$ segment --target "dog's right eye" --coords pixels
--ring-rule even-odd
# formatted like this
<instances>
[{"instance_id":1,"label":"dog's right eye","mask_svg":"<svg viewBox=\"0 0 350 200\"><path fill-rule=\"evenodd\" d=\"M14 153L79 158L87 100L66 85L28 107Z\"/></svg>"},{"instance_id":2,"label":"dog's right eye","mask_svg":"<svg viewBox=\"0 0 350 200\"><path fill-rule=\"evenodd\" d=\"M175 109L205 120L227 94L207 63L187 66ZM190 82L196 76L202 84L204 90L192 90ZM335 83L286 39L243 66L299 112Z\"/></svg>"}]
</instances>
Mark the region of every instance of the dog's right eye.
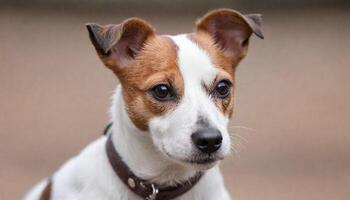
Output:
<instances>
[{"instance_id":1,"label":"dog's right eye","mask_svg":"<svg viewBox=\"0 0 350 200\"><path fill-rule=\"evenodd\" d=\"M221 81L215 86L214 91L213 91L216 96L223 99L224 98L226 98L230 93L230 89L232 84L231 82L227 80L222 80L224 81Z\"/></svg>"},{"instance_id":2,"label":"dog's right eye","mask_svg":"<svg viewBox=\"0 0 350 200\"><path fill-rule=\"evenodd\" d=\"M169 86L165 84L161 84L154 86L150 91L152 95L156 100L161 101L169 101L174 99L175 95L173 89Z\"/></svg>"}]
</instances>

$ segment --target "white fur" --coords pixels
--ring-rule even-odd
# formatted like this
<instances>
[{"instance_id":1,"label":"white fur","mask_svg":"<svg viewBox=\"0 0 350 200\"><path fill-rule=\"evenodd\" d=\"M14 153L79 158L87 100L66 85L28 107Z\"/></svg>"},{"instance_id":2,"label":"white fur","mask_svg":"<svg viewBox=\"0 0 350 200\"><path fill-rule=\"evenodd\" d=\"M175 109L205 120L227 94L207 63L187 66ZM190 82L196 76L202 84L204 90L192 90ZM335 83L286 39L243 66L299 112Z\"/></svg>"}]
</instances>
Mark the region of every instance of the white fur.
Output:
<instances>
[{"instance_id":1,"label":"white fur","mask_svg":"<svg viewBox=\"0 0 350 200\"><path fill-rule=\"evenodd\" d=\"M188 179L202 168L186 164L182 160L190 156L194 149L189 135L195 130L198 116L203 116L214 127L221 131L223 138L223 144L218 154L224 156L229 153L230 145L227 129L228 120L217 108L202 88L202 83L211 84L219 70L213 66L208 55L186 37L183 35L172 38L179 48L178 63L185 82L185 93L181 102L175 110L164 116L151 119L149 124L150 132L144 132L137 129L130 119L125 109L120 86L116 89L111 110L113 125L111 131L113 141L118 152L123 158L125 162L138 177L145 179L152 180L158 183L166 183L170 184ZM53 177L52 200L134 200L141 199L128 189L115 174L108 161L105 151L106 136L104 136L88 146L77 156L71 159L56 172ZM230 198L224 186L218 166L206 166L205 174L195 187L176 200L229 200ZM39 184L24 200L38 200L44 184Z\"/></svg>"}]
</instances>

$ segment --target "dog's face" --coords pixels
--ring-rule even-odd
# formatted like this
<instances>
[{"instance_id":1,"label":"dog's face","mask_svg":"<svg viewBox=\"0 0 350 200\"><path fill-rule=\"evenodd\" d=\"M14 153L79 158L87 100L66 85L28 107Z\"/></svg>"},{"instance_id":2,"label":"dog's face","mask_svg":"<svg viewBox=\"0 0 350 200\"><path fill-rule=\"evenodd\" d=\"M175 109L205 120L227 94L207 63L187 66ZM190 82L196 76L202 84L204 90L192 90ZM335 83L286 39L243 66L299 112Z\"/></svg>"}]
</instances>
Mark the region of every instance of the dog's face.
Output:
<instances>
[{"instance_id":1,"label":"dog's face","mask_svg":"<svg viewBox=\"0 0 350 200\"><path fill-rule=\"evenodd\" d=\"M198 168L207 168L212 166L219 160L224 158L230 151L230 137L227 129L229 120L233 112L235 80L234 76L236 67L242 58L246 55L249 39L252 33L262 37L260 29L260 15L243 15L235 11L227 9L219 9L209 13L199 20L193 33L174 36L159 36L148 23L140 19L129 19L118 25L101 26L96 24L87 24L91 40L104 64L111 69L118 77L122 86L122 92L127 112L132 122L140 129L150 133L154 144L162 154L175 162Z\"/></svg>"}]
</instances>

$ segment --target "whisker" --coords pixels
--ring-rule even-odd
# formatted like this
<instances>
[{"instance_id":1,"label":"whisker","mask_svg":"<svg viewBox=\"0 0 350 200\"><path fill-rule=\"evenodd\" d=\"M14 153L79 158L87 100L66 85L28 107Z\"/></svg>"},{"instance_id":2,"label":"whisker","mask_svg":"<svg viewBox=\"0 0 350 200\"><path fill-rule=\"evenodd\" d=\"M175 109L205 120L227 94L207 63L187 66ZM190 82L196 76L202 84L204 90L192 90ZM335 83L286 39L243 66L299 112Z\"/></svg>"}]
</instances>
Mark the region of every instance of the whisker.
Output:
<instances>
[{"instance_id":1,"label":"whisker","mask_svg":"<svg viewBox=\"0 0 350 200\"><path fill-rule=\"evenodd\" d=\"M231 150L237 155L239 154L240 150L244 147L244 143L247 143L247 140L243 137L239 135L235 134L230 134L230 138L232 142L233 141L231 144Z\"/></svg>"},{"instance_id":2,"label":"whisker","mask_svg":"<svg viewBox=\"0 0 350 200\"><path fill-rule=\"evenodd\" d=\"M242 132L244 133L243 135L246 135L246 133L256 133L257 131L256 129L245 126L237 125L233 125L229 126L229 128L231 131L231 133L229 135L232 142L231 141L231 146L230 148L235 155L239 157L239 153L245 148L247 143L248 143L248 139L246 137L242 136ZM236 131L239 131L240 133L241 134L237 134Z\"/></svg>"},{"instance_id":3,"label":"whisker","mask_svg":"<svg viewBox=\"0 0 350 200\"><path fill-rule=\"evenodd\" d=\"M230 126L230 128L235 129L242 129L256 132L257 130L256 129L244 126Z\"/></svg>"}]
</instances>

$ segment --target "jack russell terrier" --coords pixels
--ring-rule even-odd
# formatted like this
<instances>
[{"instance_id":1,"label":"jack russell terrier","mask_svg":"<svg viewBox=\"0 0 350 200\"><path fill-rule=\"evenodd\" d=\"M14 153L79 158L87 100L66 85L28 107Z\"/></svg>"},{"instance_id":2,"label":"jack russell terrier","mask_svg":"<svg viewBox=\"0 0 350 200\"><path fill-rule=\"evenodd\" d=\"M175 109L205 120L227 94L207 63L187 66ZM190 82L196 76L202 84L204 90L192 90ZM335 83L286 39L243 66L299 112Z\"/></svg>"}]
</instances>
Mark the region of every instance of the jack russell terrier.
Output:
<instances>
[{"instance_id":1,"label":"jack russell terrier","mask_svg":"<svg viewBox=\"0 0 350 200\"><path fill-rule=\"evenodd\" d=\"M250 37L253 33L263 39L261 28L261 15L257 14L244 15L232 9L217 9L208 13L197 21L194 32L172 36L168 35L157 35L154 28L144 20L136 18L130 18L117 25L100 25L91 23L86 25L91 41L104 65L114 72L121 82L116 88L111 109L112 123L106 130L107 134L86 147L81 153L64 164L52 177L42 181L26 196L25 200L166 200L174 199L181 200L230 200L229 195L225 188L217 163L230 153L231 146L228 125L234 106L235 71L238 64L246 55Z\"/></svg>"}]
</instances>

